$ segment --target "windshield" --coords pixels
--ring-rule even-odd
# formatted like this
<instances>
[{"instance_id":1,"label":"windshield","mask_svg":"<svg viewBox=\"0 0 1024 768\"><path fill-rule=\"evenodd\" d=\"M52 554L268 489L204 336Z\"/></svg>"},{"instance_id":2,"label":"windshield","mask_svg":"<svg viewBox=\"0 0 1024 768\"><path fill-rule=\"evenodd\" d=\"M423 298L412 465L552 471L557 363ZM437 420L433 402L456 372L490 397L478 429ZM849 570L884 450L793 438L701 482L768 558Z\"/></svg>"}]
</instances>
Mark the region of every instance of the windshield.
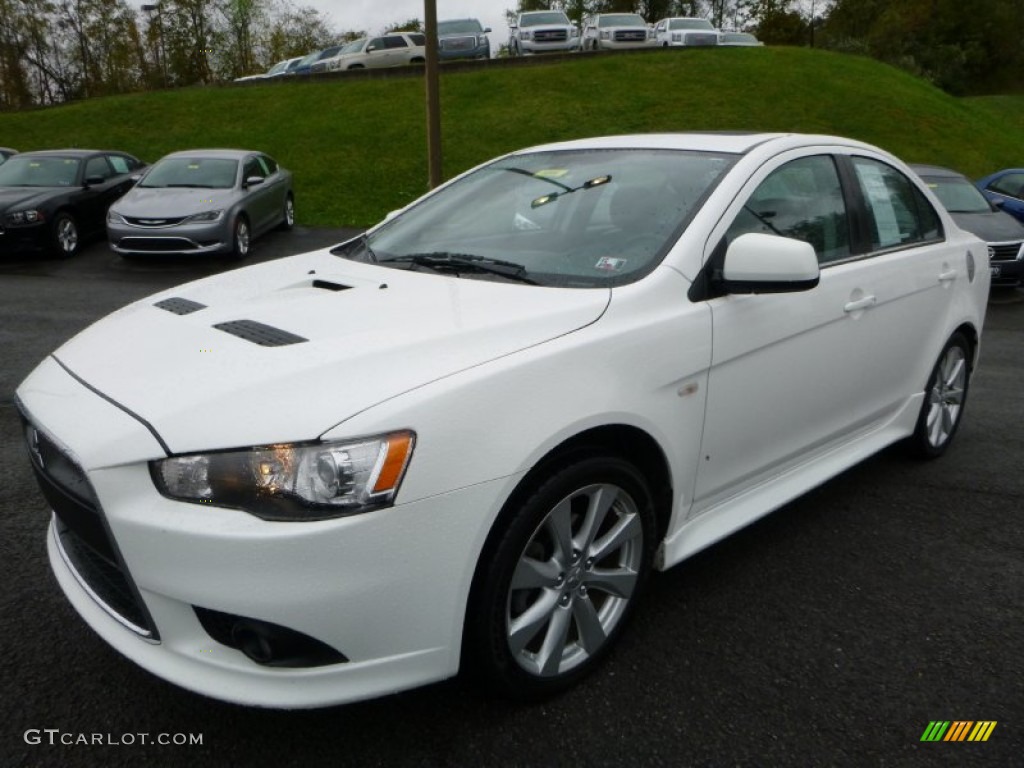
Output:
<instances>
[{"instance_id":1,"label":"windshield","mask_svg":"<svg viewBox=\"0 0 1024 768\"><path fill-rule=\"evenodd\" d=\"M987 200L975 186L965 179L931 177L924 179L929 187L936 195L950 213L990 213L992 210Z\"/></svg>"},{"instance_id":2,"label":"windshield","mask_svg":"<svg viewBox=\"0 0 1024 768\"><path fill-rule=\"evenodd\" d=\"M362 52L363 48L367 42L367 38L361 38L346 44L339 50L338 55L342 55Z\"/></svg>"},{"instance_id":3,"label":"windshield","mask_svg":"<svg viewBox=\"0 0 1024 768\"><path fill-rule=\"evenodd\" d=\"M267 71L266 75L273 75L278 73L284 70L288 66L289 62L288 60L284 60L274 65L271 69Z\"/></svg>"},{"instance_id":4,"label":"windshield","mask_svg":"<svg viewBox=\"0 0 1024 768\"><path fill-rule=\"evenodd\" d=\"M599 287L636 281L658 264L705 196L733 161L728 155L668 150L578 150L530 153L502 158L472 173L427 198L367 236L340 246L334 252L343 257L409 268L423 268L424 257L497 262L542 286ZM471 270L459 276L480 277Z\"/></svg>"},{"instance_id":5,"label":"windshield","mask_svg":"<svg viewBox=\"0 0 1024 768\"><path fill-rule=\"evenodd\" d=\"M565 14L560 12L545 12L543 13L532 13L527 15L523 15L520 19L520 26L527 27L545 24L551 24L568 25L569 21Z\"/></svg>"},{"instance_id":6,"label":"windshield","mask_svg":"<svg viewBox=\"0 0 1024 768\"><path fill-rule=\"evenodd\" d=\"M478 21L474 19L468 20L461 20L438 22L438 34L478 34L482 32L482 27Z\"/></svg>"},{"instance_id":7,"label":"windshield","mask_svg":"<svg viewBox=\"0 0 1024 768\"><path fill-rule=\"evenodd\" d=\"M36 157L14 156L0 165L0 186L56 187L73 185L78 177L80 159L60 157Z\"/></svg>"},{"instance_id":8,"label":"windshield","mask_svg":"<svg viewBox=\"0 0 1024 768\"><path fill-rule=\"evenodd\" d=\"M238 165L238 161L233 159L200 157L175 157L161 160L157 162L137 186L147 188L184 187L228 189L235 187Z\"/></svg>"},{"instance_id":9,"label":"windshield","mask_svg":"<svg viewBox=\"0 0 1024 768\"><path fill-rule=\"evenodd\" d=\"M632 14L609 14L600 16L598 20L598 27L605 27L638 26L646 27L646 23L640 15Z\"/></svg>"},{"instance_id":10,"label":"windshield","mask_svg":"<svg viewBox=\"0 0 1024 768\"><path fill-rule=\"evenodd\" d=\"M675 19L670 21L669 29L673 30L692 29L705 30L714 30L713 26L709 21L701 19Z\"/></svg>"}]
</instances>

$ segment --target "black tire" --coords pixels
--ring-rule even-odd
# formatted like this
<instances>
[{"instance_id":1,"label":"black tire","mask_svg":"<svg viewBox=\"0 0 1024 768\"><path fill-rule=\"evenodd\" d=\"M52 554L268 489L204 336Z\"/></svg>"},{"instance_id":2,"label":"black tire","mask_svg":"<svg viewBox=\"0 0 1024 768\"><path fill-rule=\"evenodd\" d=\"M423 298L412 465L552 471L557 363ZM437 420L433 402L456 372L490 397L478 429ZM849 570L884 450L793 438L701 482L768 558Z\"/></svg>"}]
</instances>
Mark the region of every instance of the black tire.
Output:
<instances>
[{"instance_id":1,"label":"black tire","mask_svg":"<svg viewBox=\"0 0 1024 768\"><path fill-rule=\"evenodd\" d=\"M962 332L955 332L946 343L930 375L925 391L925 397L914 432L907 445L911 452L919 457L929 459L941 456L951 443L959 427L967 400L971 371L971 345Z\"/></svg>"},{"instance_id":2,"label":"black tire","mask_svg":"<svg viewBox=\"0 0 1024 768\"><path fill-rule=\"evenodd\" d=\"M464 652L467 674L491 691L519 700L538 700L571 687L600 664L624 628L646 582L655 547L656 529L653 500L645 478L631 463L617 456L587 451L530 482L528 489L514 495L503 511L479 562L467 614ZM585 533L591 520L585 510L603 506L605 511L589 536ZM568 524L571 538L554 533ZM608 536L613 528L620 535Z\"/></svg>"},{"instance_id":3,"label":"black tire","mask_svg":"<svg viewBox=\"0 0 1024 768\"><path fill-rule=\"evenodd\" d=\"M61 211L55 217L52 224L51 239L51 248L54 254L61 258L70 258L78 253L81 243L81 237L77 222L73 215L67 211Z\"/></svg>"},{"instance_id":4,"label":"black tire","mask_svg":"<svg viewBox=\"0 0 1024 768\"><path fill-rule=\"evenodd\" d=\"M290 231L294 226L295 221L294 202L293 194L289 192L286 196L282 216L282 220L278 228L283 231Z\"/></svg>"},{"instance_id":5,"label":"black tire","mask_svg":"<svg viewBox=\"0 0 1024 768\"><path fill-rule=\"evenodd\" d=\"M232 247L230 253L231 258L238 260L242 260L248 256L251 250L251 231L249 222L247 218L244 214L239 214L235 220L232 229Z\"/></svg>"}]
</instances>

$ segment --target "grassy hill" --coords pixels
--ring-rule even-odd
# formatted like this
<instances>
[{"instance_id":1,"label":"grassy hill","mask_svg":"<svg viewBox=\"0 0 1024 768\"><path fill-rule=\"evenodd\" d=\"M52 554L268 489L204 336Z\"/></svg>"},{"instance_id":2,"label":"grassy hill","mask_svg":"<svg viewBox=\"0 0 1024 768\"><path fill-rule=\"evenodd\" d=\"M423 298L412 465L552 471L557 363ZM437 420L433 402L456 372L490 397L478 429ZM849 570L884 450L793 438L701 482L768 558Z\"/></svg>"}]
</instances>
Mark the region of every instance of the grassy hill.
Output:
<instances>
[{"instance_id":1,"label":"grassy hill","mask_svg":"<svg viewBox=\"0 0 1024 768\"><path fill-rule=\"evenodd\" d=\"M681 50L586 56L525 66L442 72L441 86L445 177L499 154L536 143L612 133L696 130L761 130L836 133L875 143L908 161L943 163L976 177L1001 167L1024 164L1024 124L1017 99L957 99L905 73L869 59L796 48ZM419 77L342 78L237 87L197 88L96 99L43 110L0 114L0 143L24 150L68 145L125 149L151 162L169 151L194 147L245 147L265 150L295 172L299 222L316 225L368 225L426 190L424 87Z\"/></svg>"}]
</instances>

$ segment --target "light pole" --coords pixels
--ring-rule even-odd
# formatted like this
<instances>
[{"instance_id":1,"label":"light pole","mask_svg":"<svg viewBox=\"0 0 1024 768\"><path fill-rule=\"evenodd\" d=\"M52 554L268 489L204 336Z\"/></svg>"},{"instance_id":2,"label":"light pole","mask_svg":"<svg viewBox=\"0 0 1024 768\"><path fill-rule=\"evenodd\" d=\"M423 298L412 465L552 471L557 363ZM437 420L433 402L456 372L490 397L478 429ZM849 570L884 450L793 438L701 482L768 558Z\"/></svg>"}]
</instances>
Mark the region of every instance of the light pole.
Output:
<instances>
[{"instance_id":1,"label":"light pole","mask_svg":"<svg viewBox=\"0 0 1024 768\"><path fill-rule=\"evenodd\" d=\"M428 183L430 190L441 184L442 176L441 127L439 96L438 46L436 0L424 0L425 34L426 39L425 66L428 156Z\"/></svg>"},{"instance_id":2,"label":"light pole","mask_svg":"<svg viewBox=\"0 0 1024 768\"><path fill-rule=\"evenodd\" d=\"M152 19L151 13L156 11L158 34L158 45L156 50L157 56L157 66L161 73L162 84L165 88L167 84L166 53L164 46L164 35L162 19L161 3L154 4L145 4L141 5L141 10L147 13L147 16Z\"/></svg>"}]
</instances>

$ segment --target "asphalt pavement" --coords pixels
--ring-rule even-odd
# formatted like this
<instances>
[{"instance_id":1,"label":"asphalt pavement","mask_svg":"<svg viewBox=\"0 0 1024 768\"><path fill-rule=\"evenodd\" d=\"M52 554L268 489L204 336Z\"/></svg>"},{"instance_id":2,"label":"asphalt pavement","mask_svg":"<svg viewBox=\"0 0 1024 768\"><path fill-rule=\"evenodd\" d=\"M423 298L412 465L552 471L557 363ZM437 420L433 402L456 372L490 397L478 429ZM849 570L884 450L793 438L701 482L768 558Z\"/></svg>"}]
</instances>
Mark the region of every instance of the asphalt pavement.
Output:
<instances>
[{"instance_id":1,"label":"asphalt pavement","mask_svg":"<svg viewBox=\"0 0 1024 768\"><path fill-rule=\"evenodd\" d=\"M47 509L31 475L12 401L15 387L37 363L71 335L121 305L170 286L237 266L216 258L126 262L98 243L70 261L0 257L0 446L6 459L0 467L0 767L113 766L505 766L1024 766L1024 290L994 292L983 337L982 361L960 432L945 458L921 464L890 448L669 572L655 575L631 625L605 666L576 689L543 704L527 706L485 698L458 679L360 704L310 711L261 710L220 703L166 684L113 651L84 624L62 596L45 560ZM251 260L259 261L330 245L353 232L299 228L258 241ZM935 721L996 721L988 741L981 743L921 742L922 733Z\"/></svg>"}]
</instances>

